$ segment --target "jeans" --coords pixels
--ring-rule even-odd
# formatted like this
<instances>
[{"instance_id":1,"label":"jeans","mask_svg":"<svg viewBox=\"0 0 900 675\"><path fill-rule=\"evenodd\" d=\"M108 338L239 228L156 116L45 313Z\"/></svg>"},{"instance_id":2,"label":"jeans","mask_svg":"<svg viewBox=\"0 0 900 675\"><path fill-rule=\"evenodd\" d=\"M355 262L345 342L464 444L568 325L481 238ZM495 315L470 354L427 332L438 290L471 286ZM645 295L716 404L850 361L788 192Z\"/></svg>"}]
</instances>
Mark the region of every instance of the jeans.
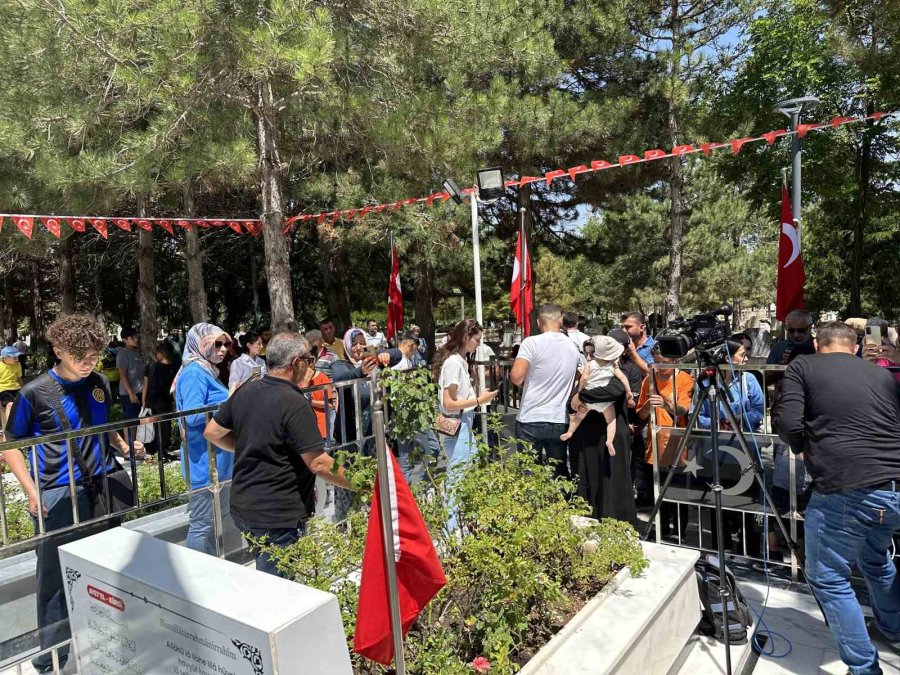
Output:
<instances>
[{"instance_id":1,"label":"jeans","mask_svg":"<svg viewBox=\"0 0 900 675\"><path fill-rule=\"evenodd\" d=\"M566 432L569 425L565 422L558 423L546 422L520 423L517 419L515 427L515 437L520 442L518 448L520 452L524 450L523 442L531 443L538 463L543 465L545 452L547 460L555 462L554 473L555 478L562 477L568 479L570 475L567 457L567 441L560 441L560 436Z\"/></svg>"},{"instance_id":2,"label":"jeans","mask_svg":"<svg viewBox=\"0 0 900 675\"><path fill-rule=\"evenodd\" d=\"M850 583L852 564L856 564L865 579L874 615L881 631L890 641L900 640L900 584L897 580L897 571L890 555L892 536L900 527L900 485L895 484L893 489L854 489L826 495L814 492L806 511L806 572L809 584L823 608L843 661L854 675L881 674L877 652L870 641L862 611Z\"/></svg>"},{"instance_id":3,"label":"jeans","mask_svg":"<svg viewBox=\"0 0 900 675\"><path fill-rule=\"evenodd\" d=\"M423 455L428 454L436 458L440 452L440 448L436 433L431 429L416 433L412 440L402 442L398 441L398 446L399 464L402 472L408 483L410 484L415 463L413 457L414 449L418 449Z\"/></svg>"},{"instance_id":4,"label":"jeans","mask_svg":"<svg viewBox=\"0 0 900 675\"><path fill-rule=\"evenodd\" d=\"M233 516L234 522L245 538L250 537L257 539L265 538L265 544L281 549L288 547L297 541L306 534L306 521L300 521L295 528L253 528L246 525L240 518ZM248 543L255 559L256 570L284 578L289 578L279 571L275 562L268 552L255 548L248 538Z\"/></svg>"},{"instance_id":5,"label":"jeans","mask_svg":"<svg viewBox=\"0 0 900 675\"><path fill-rule=\"evenodd\" d=\"M140 394L138 394L138 403L136 404L132 403L128 395L120 395L120 398L122 410L122 420L138 419L141 411Z\"/></svg>"},{"instance_id":6,"label":"jeans","mask_svg":"<svg viewBox=\"0 0 900 675\"><path fill-rule=\"evenodd\" d=\"M189 516L189 523L186 541L186 546L191 549L206 553L213 556L217 555L213 493L207 487L190 495L188 508ZM219 494L223 521L222 525L224 529L224 520L229 516L230 508L230 489L226 486Z\"/></svg>"},{"instance_id":7,"label":"jeans","mask_svg":"<svg viewBox=\"0 0 900 675\"><path fill-rule=\"evenodd\" d=\"M458 529L458 510L453 494L453 488L461 477L464 470L470 462L476 451L475 439L472 428L474 417L474 411L462 412L460 417L461 421L458 434L454 437L442 436L441 439L447 459L447 480L446 484L448 489L448 527L451 532Z\"/></svg>"},{"instance_id":8,"label":"jeans","mask_svg":"<svg viewBox=\"0 0 900 675\"><path fill-rule=\"evenodd\" d=\"M87 535L81 534L48 539L37 545L36 590L37 619L41 649L47 649L71 637L61 569L57 547ZM74 524L71 498L68 486L42 490L41 499L48 512L44 519L45 532L49 532ZM93 517L93 509L88 495L79 487L76 494L80 521ZM32 663L38 672L48 672L52 665L52 651L35 658ZM67 661L69 650L67 646L57 650L61 666ZM38 531L37 520L33 518L36 535ZM96 528L89 533L96 534Z\"/></svg>"}]
</instances>

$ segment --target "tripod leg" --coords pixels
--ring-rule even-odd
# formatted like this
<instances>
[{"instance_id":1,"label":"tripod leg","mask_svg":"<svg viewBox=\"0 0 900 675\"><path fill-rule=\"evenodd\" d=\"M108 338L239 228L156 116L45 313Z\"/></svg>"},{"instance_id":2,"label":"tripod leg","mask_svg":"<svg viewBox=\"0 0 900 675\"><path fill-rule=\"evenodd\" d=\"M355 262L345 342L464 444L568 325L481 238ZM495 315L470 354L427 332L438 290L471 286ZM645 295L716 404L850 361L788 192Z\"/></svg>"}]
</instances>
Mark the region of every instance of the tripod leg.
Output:
<instances>
[{"instance_id":1,"label":"tripod leg","mask_svg":"<svg viewBox=\"0 0 900 675\"><path fill-rule=\"evenodd\" d=\"M758 457L755 451L751 452L740 425L731 409L726 406L725 411L740 446L750 460L750 468L754 473L754 477L764 496L769 511L774 517L780 531L793 555L799 569L804 579L823 616L826 626L829 624L823 608L814 590L809 584L805 571L805 555L797 542L791 537L782 517L775 505L763 478L763 470Z\"/></svg>"},{"instance_id":2,"label":"tripod leg","mask_svg":"<svg viewBox=\"0 0 900 675\"><path fill-rule=\"evenodd\" d=\"M722 501L722 486L720 480L720 471L719 464L720 460L718 430L719 413L718 392L720 391L718 385L711 383L708 387L708 392L710 415L710 428L714 461L713 470L713 483L712 488L714 496L715 512L715 524L717 535L717 550L720 574L719 592L722 609L722 621L726 658L726 675L732 675L732 669L730 647L730 624L728 618L728 605L732 592L729 586L724 549L724 535ZM723 396L723 400L727 402L727 398Z\"/></svg>"},{"instance_id":3,"label":"tripod leg","mask_svg":"<svg viewBox=\"0 0 900 675\"><path fill-rule=\"evenodd\" d=\"M668 473L665 481L661 487L650 514L647 526L641 536L641 540L647 540L652 529L657 515L661 507L665 495L674 477L678 461L682 455L690 439L690 433L695 427L703 403L709 395L707 389L700 389L696 402L692 402L693 408L683 435L678 445L673 463L668 468Z\"/></svg>"}]
</instances>

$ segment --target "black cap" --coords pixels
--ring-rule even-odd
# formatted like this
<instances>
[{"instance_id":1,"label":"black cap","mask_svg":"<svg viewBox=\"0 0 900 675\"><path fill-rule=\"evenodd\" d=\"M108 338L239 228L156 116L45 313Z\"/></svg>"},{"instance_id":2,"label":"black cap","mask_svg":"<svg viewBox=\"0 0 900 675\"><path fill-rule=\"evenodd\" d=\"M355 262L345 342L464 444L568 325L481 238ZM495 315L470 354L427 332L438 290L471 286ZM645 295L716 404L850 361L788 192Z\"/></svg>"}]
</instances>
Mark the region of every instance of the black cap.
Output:
<instances>
[{"instance_id":1,"label":"black cap","mask_svg":"<svg viewBox=\"0 0 900 675\"><path fill-rule=\"evenodd\" d=\"M131 337L138 336L138 331L133 328L123 328L121 332L121 339L125 339Z\"/></svg>"}]
</instances>

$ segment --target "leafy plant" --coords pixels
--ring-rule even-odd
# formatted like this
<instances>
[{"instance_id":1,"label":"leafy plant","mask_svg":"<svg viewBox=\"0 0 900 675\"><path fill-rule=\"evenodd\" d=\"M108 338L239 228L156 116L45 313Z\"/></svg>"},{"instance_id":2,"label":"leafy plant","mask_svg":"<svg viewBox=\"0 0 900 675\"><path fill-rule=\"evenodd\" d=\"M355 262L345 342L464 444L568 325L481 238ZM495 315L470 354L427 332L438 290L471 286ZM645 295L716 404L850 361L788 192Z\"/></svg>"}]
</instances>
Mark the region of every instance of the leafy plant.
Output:
<instances>
[{"instance_id":1,"label":"leafy plant","mask_svg":"<svg viewBox=\"0 0 900 675\"><path fill-rule=\"evenodd\" d=\"M436 414L438 387L433 381L430 371L424 367L407 371L398 371L387 369L382 373L379 380L385 391L385 399L390 407L390 430L396 439L403 442L412 440L416 433L433 425Z\"/></svg>"},{"instance_id":2,"label":"leafy plant","mask_svg":"<svg viewBox=\"0 0 900 675\"><path fill-rule=\"evenodd\" d=\"M637 575L646 566L636 532L627 524L611 520L583 523L589 509L583 499L565 499L574 486L554 479L551 467L535 465L532 454L515 452L515 439L508 439L495 450L480 441L475 458L452 487L444 474L430 471L427 479L412 487L441 559L448 582L411 628L405 642L408 672L432 675L460 675L486 671L501 675L517 672L524 663L624 566ZM365 539L364 513L357 511L350 514L348 527L312 520L307 536L285 550L266 548L290 578L338 595L347 639L351 640L356 620L357 583ZM363 675L386 672L379 666L354 655L354 671ZM448 505L452 496L462 533L448 529ZM393 389L406 393L406 382Z\"/></svg>"}]
</instances>

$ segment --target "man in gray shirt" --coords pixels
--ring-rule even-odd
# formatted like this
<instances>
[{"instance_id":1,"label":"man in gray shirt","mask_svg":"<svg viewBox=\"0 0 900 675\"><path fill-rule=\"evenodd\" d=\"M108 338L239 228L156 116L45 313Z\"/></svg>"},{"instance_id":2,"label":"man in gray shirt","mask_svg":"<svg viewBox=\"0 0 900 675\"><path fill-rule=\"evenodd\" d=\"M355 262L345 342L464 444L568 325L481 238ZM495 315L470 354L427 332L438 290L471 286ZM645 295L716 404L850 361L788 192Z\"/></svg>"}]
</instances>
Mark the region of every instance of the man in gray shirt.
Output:
<instances>
[{"instance_id":1,"label":"man in gray shirt","mask_svg":"<svg viewBox=\"0 0 900 675\"><path fill-rule=\"evenodd\" d=\"M124 346L119 349L116 358L116 364L119 374L119 392L122 408L122 419L138 419L141 408L140 402L143 385L143 378L146 364L144 358L139 349L139 338L137 332L131 328L124 328L121 333Z\"/></svg>"}]
</instances>

